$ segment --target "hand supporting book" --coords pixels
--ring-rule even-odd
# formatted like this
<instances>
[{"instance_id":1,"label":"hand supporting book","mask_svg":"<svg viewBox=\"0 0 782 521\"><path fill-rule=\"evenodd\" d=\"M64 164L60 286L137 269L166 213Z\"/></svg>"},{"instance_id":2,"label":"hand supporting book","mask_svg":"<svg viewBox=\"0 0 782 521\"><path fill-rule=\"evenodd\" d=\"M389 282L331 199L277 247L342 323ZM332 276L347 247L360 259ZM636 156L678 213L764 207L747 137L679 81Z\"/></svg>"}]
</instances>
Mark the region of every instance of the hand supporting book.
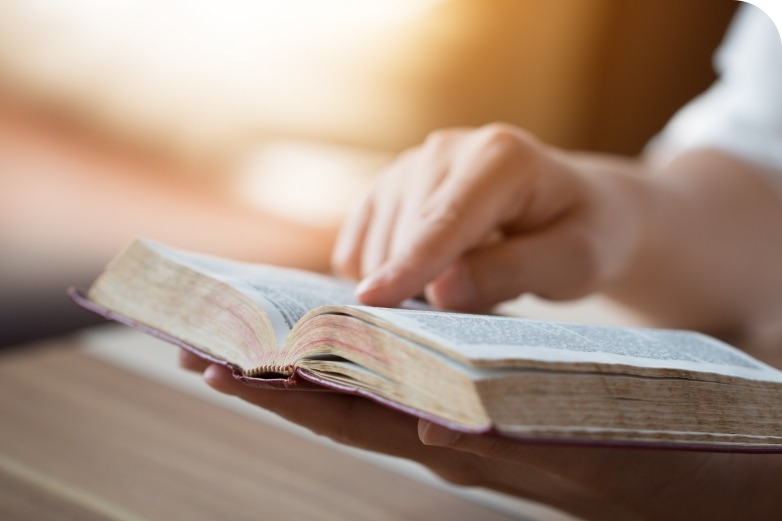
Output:
<instances>
[{"instance_id":1,"label":"hand supporting book","mask_svg":"<svg viewBox=\"0 0 782 521\"><path fill-rule=\"evenodd\" d=\"M771 484L778 483L782 472L782 456L646 450L625 448L552 446L543 444L521 444L499 438L459 433L352 395L328 393L287 393L248 386L236 380L230 370L183 349L180 362L183 367L203 374L205 381L217 391L240 398L340 443L416 461L451 483L491 489L544 503L587 519L734 519L743 515L753 519L772 519L778 507L776 490Z\"/></svg>"}]
</instances>

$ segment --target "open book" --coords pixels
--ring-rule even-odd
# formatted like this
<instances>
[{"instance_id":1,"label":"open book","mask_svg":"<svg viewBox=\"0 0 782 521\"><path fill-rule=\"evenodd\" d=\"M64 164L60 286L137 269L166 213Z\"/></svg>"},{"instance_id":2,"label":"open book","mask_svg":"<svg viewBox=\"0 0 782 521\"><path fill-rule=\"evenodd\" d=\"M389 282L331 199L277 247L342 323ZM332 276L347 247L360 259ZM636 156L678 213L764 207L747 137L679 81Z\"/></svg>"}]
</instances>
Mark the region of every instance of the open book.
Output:
<instances>
[{"instance_id":1,"label":"open book","mask_svg":"<svg viewBox=\"0 0 782 521\"><path fill-rule=\"evenodd\" d=\"M115 258L84 295L74 291L73 297L85 307L165 339L233 369L235 376L248 384L284 388L321 387L363 395L378 402L471 434L492 432L512 438L575 443L658 446L695 449L782 452L782 373L715 339L695 332L571 324L518 318L440 312L421 305L407 305L403 310L360 306L353 297L353 285L337 278L289 269L243 263L177 250L140 239Z\"/></svg>"}]
</instances>

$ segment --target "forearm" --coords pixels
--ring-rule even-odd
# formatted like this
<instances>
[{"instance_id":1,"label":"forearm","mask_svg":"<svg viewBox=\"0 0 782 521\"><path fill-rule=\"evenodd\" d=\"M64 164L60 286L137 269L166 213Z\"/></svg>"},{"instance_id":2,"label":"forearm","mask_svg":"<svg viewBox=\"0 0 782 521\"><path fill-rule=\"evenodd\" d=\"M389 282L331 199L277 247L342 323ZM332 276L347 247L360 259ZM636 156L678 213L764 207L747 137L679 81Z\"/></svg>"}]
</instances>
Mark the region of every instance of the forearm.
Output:
<instances>
[{"instance_id":1,"label":"forearm","mask_svg":"<svg viewBox=\"0 0 782 521\"><path fill-rule=\"evenodd\" d=\"M606 293L642 312L662 325L693 328L744 341L749 340L767 343L782 335L777 325L782 308L782 180L779 174L719 152L702 150L685 154L663 170L646 169L637 179L642 188L635 191L641 231L632 260Z\"/></svg>"}]
</instances>

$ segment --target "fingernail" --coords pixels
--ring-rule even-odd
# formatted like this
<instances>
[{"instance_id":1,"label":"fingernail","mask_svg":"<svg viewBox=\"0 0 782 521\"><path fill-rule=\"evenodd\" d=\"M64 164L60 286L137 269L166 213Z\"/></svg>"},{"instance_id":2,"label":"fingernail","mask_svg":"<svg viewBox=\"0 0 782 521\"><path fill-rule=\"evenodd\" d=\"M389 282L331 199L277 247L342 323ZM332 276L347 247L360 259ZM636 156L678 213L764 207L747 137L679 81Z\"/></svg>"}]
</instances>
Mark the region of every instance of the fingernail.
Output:
<instances>
[{"instance_id":1,"label":"fingernail","mask_svg":"<svg viewBox=\"0 0 782 521\"><path fill-rule=\"evenodd\" d=\"M419 420L418 429L419 438L424 445L437 446L452 446L460 439L461 433L435 424L426 420Z\"/></svg>"},{"instance_id":2,"label":"fingernail","mask_svg":"<svg viewBox=\"0 0 782 521\"><path fill-rule=\"evenodd\" d=\"M387 264L383 264L361 280L354 291L357 296L369 293L386 285L390 276L392 275L393 269Z\"/></svg>"},{"instance_id":3,"label":"fingernail","mask_svg":"<svg viewBox=\"0 0 782 521\"><path fill-rule=\"evenodd\" d=\"M221 392L228 393L227 390L223 384L223 379L222 374L223 370L218 364L210 364L204 371L202 376L205 382L211 387Z\"/></svg>"}]
</instances>

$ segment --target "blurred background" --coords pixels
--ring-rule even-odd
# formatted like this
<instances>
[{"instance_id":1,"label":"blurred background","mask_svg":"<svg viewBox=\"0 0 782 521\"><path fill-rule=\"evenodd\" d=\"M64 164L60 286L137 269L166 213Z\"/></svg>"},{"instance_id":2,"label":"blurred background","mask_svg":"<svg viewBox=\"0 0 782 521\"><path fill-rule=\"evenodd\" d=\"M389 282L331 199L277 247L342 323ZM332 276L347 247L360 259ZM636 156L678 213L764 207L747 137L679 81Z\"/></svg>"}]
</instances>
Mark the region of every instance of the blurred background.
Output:
<instances>
[{"instance_id":1,"label":"blurred background","mask_svg":"<svg viewBox=\"0 0 782 521\"><path fill-rule=\"evenodd\" d=\"M110 257L135 236L143 235L175 245L244 259L326 270L331 242L342 215L380 168L404 148L417 144L433 129L505 121L525 127L550 143L569 148L637 155L675 110L712 82L711 56L738 4L732 0L381 0L155 0L1 0L0 5L0 346L74 329L93 320L69 303L64 293L68 285L86 286Z\"/></svg>"}]
</instances>

